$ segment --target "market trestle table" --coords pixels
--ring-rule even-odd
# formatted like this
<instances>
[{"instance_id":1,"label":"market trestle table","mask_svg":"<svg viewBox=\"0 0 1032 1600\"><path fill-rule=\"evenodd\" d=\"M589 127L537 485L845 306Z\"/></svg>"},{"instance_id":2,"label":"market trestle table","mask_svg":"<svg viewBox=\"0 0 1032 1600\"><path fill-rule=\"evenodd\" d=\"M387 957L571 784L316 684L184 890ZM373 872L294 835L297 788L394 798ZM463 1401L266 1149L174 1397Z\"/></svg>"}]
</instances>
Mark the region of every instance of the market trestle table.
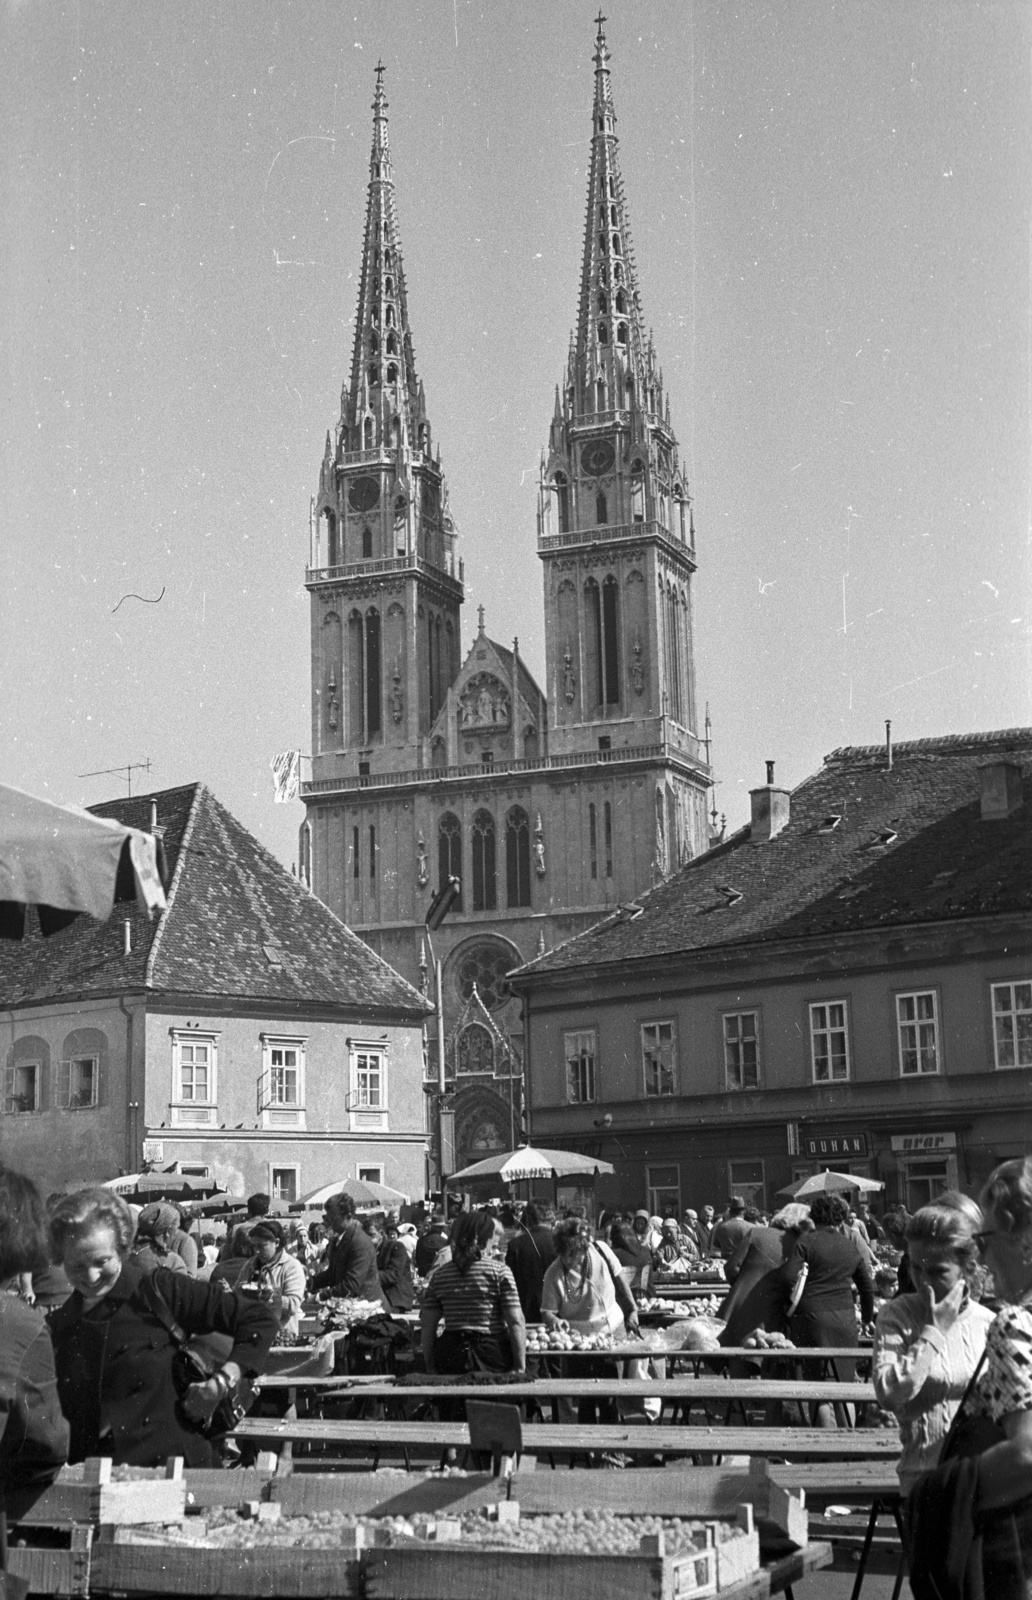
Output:
<instances>
[{"instance_id":1,"label":"market trestle table","mask_svg":"<svg viewBox=\"0 0 1032 1600\"><path fill-rule=\"evenodd\" d=\"M579 1456L596 1453L642 1455L753 1455L838 1461L872 1459L895 1462L900 1452L898 1436L889 1430L784 1428L716 1426L712 1427L587 1424L524 1424L522 1428L525 1452ZM421 1447L434 1451L469 1448L469 1432L465 1422L386 1421L375 1419L288 1419L245 1417L233 1432L236 1441L262 1444L357 1445L368 1446L377 1461L385 1446L405 1450Z\"/></svg>"}]
</instances>

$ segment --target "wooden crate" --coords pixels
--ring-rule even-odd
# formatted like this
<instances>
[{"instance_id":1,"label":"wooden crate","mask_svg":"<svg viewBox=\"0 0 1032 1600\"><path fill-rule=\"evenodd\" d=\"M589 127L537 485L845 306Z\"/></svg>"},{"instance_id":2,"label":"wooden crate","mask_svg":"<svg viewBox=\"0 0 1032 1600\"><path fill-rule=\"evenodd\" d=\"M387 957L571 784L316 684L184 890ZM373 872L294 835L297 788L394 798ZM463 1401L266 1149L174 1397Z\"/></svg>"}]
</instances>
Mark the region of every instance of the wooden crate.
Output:
<instances>
[{"instance_id":1,"label":"wooden crate","mask_svg":"<svg viewBox=\"0 0 1032 1600\"><path fill-rule=\"evenodd\" d=\"M64 1468L53 1483L17 1521L24 1527L76 1524L95 1526L183 1521L185 1513L187 1490L179 1457L166 1470L166 1475L129 1480L111 1481L112 1462L105 1458L89 1458L81 1467Z\"/></svg>"},{"instance_id":2,"label":"wooden crate","mask_svg":"<svg viewBox=\"0 0 1032 1600\"><path fill-rule=\"evenodd\" d=\"M360 1560L344 1550L257 1546L247 1549L210 1549L148 1543L114 1543L95 1546L90 1583L90 1594L131 1593L250 1597L260 1600L360 1600L363 1590Z\"/></svg>"},{"instance_id":3,"label":"wooden crate","mask_svg":"<svg viewBox=\"0 0 1032 1600\"><path fill-rule=\"evenodd\" d=\"M8 1554L8 1569L12 1575L27 1581L30 1595L85 1597L89 1594L93 1532L89 1527L74 1527L69 1530L69 1548L38 1548L12 1541Z\"/></svg>"},{"instance_id":4,"label":"wooden crate","mask_svg":"<svg viewBox=\"0 0 1032 1600\"><path fill-rule=\"evenodd\" d=\"M717 1592L717 1555L712 1545L689 1555L591 1555L493 1550L448 1543L438 1546L394 1547L367 1551L363 1559L367 1600L611 1600L699 1600Z\"/></svg>"}]
</instances>

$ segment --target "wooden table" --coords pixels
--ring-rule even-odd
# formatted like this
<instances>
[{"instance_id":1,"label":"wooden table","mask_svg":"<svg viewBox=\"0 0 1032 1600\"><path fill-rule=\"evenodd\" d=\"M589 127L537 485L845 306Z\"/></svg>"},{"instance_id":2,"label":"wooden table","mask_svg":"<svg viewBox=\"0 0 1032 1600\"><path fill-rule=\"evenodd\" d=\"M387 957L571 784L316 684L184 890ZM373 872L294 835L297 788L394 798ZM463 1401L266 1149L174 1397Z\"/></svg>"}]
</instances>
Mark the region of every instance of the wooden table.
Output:
<instances>
[{"instance_id":1,"label":"wooden table","mask_svg":"<svg viewBox=\"0 0 1032 1600\"><path fill-rule=\"evenodd\" d=\"M347 1378L292 1379L288 1376L275 1376L261 1380L262 1390L308 1389L358 1398L393 1402L402 1400L439 1401L476 1399L502 1403L537 1399L610 1397L629 1398L657 1396L669 1401L701 1401L754 1402L781 1400L803 1403L810 1401L833 1401L858 1404L870 1402L875 1398L871 1384L863 1382L824 1382L682 1377L670 1379L580 1378L568 1376L499 1384L465 1384L443 1385L408 1383L398 1385L389 1379L365 1378L359 1383Z\"/></svg>"},{"instance_id":2,"label":"wooden table","mask_svg":"<svg viewBox=\"0 0 1032 1600\"><path fill-rule=\"evenodd\" d=\"M669 1425L660 1429L645 1426L596 1424L530 1424L521 1429L526 1453L573 1455L597 1453L655 1456L671 1454L728 1455L735 1454L829 1459L835 1461L873 1459L896 1461L900 1447L897 1435L886 1430L783 1428L716 1426L710 1427ZM376 1419L286 1419L246 1417L233 1432L238 1440L276 1444L366 1445L378 1457L385 1445L405 1450L416 1446L436 1450L468 1448L469 1432L465 1422L387 1421Z\"/></svg>"}]
</instances>

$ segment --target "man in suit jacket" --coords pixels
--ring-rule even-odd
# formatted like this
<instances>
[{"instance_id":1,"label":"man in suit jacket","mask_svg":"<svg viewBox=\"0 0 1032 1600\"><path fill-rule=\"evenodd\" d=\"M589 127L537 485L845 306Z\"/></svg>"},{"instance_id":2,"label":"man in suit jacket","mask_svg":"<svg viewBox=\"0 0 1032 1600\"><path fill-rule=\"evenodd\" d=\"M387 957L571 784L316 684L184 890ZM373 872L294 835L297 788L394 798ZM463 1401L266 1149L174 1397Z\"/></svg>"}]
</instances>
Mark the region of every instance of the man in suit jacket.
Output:
<instances>
[{"instance_id":1,"label":"man in suit jacket","mask_svg":"<svg viewBox=\"0 0 1032 1600\"><path fill-rule=\"evenodd\" d=\"M326 1268L312 1279L309 1286L314 1291L328 1289L338 1296L377 1301L386 1308L378 1274L375 1245L356 1220L354 1202L346 1193L329 1197L324 1208L324 1220L331 1237Z\"/></svg>"},{"instance_id":2,"label":"man in suit jacket","mask_svg":"<svg viewBox=\"0 0 1032 1600\"><path fill-rule=\"evenodd\" d=\"M541 1291L545 1271L557 1255L552 1234L552 1215L531 1202L524 1207L518 1232L508 1245L504 1261L513 1274L525 1319L528 1323L541 1321Z\"/></svg>"}]
</instances>

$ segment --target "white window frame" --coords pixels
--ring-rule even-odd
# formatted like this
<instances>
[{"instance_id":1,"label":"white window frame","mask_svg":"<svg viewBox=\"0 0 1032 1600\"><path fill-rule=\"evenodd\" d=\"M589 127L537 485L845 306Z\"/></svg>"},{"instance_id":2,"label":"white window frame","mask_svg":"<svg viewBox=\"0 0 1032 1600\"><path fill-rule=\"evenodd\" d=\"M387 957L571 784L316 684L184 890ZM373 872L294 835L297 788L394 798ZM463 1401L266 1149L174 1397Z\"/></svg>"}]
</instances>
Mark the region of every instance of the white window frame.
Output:
<instances>
[{"instance_id":1,"label":"white window frame","mask_svg":"<svg viewBox=\"0 0 1032 1600\"><path fill-rule=\"evenodd\" d=\"M272 1129L304 1129L306 1125L306 1036L261 1033L260 1038L263 1050L262 1073L259 1082L258 1107L263 1128ZM277 1072L288 1072L292 1070L296 1073L296 1099L292 1102L277 1100L274 1093ZM296 1061L293 1068L282 1062L276 1063L273 1058L275 1053L296 1051Z\"/></svg>"},{"instance_id":2,"label":"white window frame","mask_svg":"<svg viewBox=\"0 0 1032 1600\"><path fill-rule=\"evenodd\" d=\"M384 1187L384 1167L382 1163L357 1163L356 1168L356 1181L360 1182L375 1183ZM374 1177L369 1174L376 1174Z\"/></svg>"},{"instance_id":3,"label":"white window frame","mask_svg":"<svg viewBox=\"0 0 1032 1600\"><path fill-rule=\"evenodd\" d=\"M936 989L923 989L915 991L897 992L895 996L898 1059L900 1077L908 1080L939 1076L942 1072L942 1049L938 997ZM927 1052L927 1045L921 1042L929 1026L931 1030L931 1051L934 1065L928 1069L921 1067L920 1062ZM921 1003L931 1001L931 1016L919 1016ZM917 1057L917 1067L909 1071L905 1064L908 1055ZM913 1017L904 1017L903 1009L909 1002L915 1011Z\"/></svg>"},{"instance_id":4,"label":"white window frame","mask_svg":"<svg viewBox=\"0 0 1032 1600\"><path fill-rule=\"evenodd\" d=\"M301 1168L299 1163L276 1161L269 1161L268 1166L268 1193L273 1200L280 1199L287 1203L291 1203L286 1197L280 1196L276 1193L275 1174L281 1172L293 1172L294 1176L295 1200L299 1198L302 1192L301 1187Z\"/></svg>"},{"instance_id":5,"label":"white window frame","mask_svg":"<svg viewBox=\"0 0 1032 1600\"><path fill-rule=\"evenodd\" d=\"M54 1106L59 1109L74 1111L93 1108L99 1105L100 1058L98 1052L83 1052L64 1060L60 1060L56 1066L54 1086ZM91 1063L91 1097L87 1100L81 1099L81 1090L73 1090L73 1079L76 1075L74 1070L86 1062Z\"/></svg>"},{"instance_id":6,"label":"white window frame","mask_svg":"<svg viewBox=\"0 0 1032 1600\"><path fill-rule=\"evenodd\" d=\"M675 1162L650 1164L645 1168L647 1203L650 1215L663 1215L662 1207L669 1204L669 1201L658 1201L656 1197L661 1193L671 1193L675 1186L670 1184L654 1182L653 1174L674 1172L676 1176L676 1214L679 1220L682 1214L681 1205L681 1185L679 1164Z\"/></svg>"},{"instance_id":7,"label":"white window frame","mask_svg":"<svg viewBox=\"0 0 1032 1600\"><path fill-rule=\"evenodd\" d=\"M29 1115L39 1113L42 1109L42 1092L44 1064L40 1058L16 1059L4 1069L3 1115L9 1116ZM32 1068L34 1072L33 1085L33 1104L16 1110L9 1107L9 1101L15 1097L14 1088L17 1071Z\"/></svg>"},{"instance_id":8,"label":"white window frame","mask_svg":"<svg viewBox=\"0 0 1032 1600\"><path fill-rule=\"evenodd\" d=\"M669 1018L640 1023L642 1085L643 1097L647 1099L672 1098L677 1095L678 1073L678 1046L676 1020ZM649 1046L647 1037L650 1032L654 1035L654 1042L657 1049L664 1042L660 1036L662 1029L669 1029L670 1061L670 1090L658 1089L650 1091L648 1073L648 1054Z\"/></svg>"},{"instance_id":9,"label":"white window frame","mask_svg":"<svg viewBox=\"0 0 1032 1600\"><path fill-rule=\"evenodd\" d=\"M810 1042L811 1076L814 1084L831 1084L851 1081L852 1068L849 1003L844 997L808 1003ZM820 1035L840 1034L844 1037L845 1072L837 1075L831 1070L827 1076L818 1076L817 1061L817 1040ZM842 1007L842 1026L832 1024L830 1013L833 1007ZM824 1023L818 1022L817 1012L825 1012ZM831 1066L831 1053L829 1048L828 1057Z\"/></svg>"},{"instance_id":10,"label":"white window frame","mask_svg":"<svg viewBox=\"0 0 1032 1600\"><path fill-rule=\"evenodd\" d=\"M209 1030L198 1030L174 1027L170 1032L172 1044L172 1076L170 1110L171 1126L210 1127L218 1124L218 1046L220 1033ZM207 1044L210 1054L209 1067L208 1098L204 1100L184 1096L182 1074L182 1047Z\"/></svg>"},{"instance_id":11,"label":"white window frame","mask_svg":"<svg viewBox=\"0 0 1032 1600\"><path fill-rule=\"evenodd\" d=\"M725 1089L730 1092L748 1092L760 1089L762 1082L761 1074L760 1011L755 1009L721 1012L721 1031L724 1065L724 1079ZM751 1038L755 1046L755 1082L733 1081L730 1056L732 1049L739 1048ZM753 1032L751 1036L742 1034L740 1024L745 1017L753 1020ZM731 1020L739 1024L737 1038L728 1038L728 1024ZM739 1058L739 1070L743 1066Z\"/></svg>"},{"instance_id":12,"label":"white window frame","mask_svg":"<svg viewBox=\"0 0 1032 1600\"><path fill-rule=\"evenodd\" d=\"M597 1031L593 1028L564 1032L564 1071L566 1104L595 1104L597 1097L597 1074L598 1054ZM575 1067L579 1080L578 1089L583 1092L574 1093L574 1071Z\"/></svg>"},{"instance_id":13,"label":"white window frame","mask_svg":"<svg viewBox=\"0 0 1032 1600\"><path fill-rule=\"evenodd\" d=\"M1017 1022L1018 1017L1029 1015L1025 1008L1017 1009L1015 991L1032 983L1032 979L1020 978L1011 981L995 982L990 985L990 1002L994 1065L996 1070L1007 1071L1027 1069L1032 1064L1032 1060L1021 1061ZM1005 1017L1010 1019L1010 1040L1015 1058L1012 1062L1000 1062L1000 1035L997 1025L997 1019ZM996 995L1003 991L1009 991L1010 1004L1006 1011L997 1010Z\"/></svg>"},{"instance_id":14,"label":"white window frame","mask_svg":"<svg viewBox=\"0 0 1032 1600\"><path fill-rule=\"evenodd\" d=\"M360 1040L348 1040L349 1055L347 1107L350 1120L350 1132L385 1131L389 1128L389 1083L388 1050L386 1041L367 1042ZM360 1074L368 1069L359 1065L363 1057L379 1056L380 1087L378 1100L371 1104L366 1096L369 1091L360 1084Z\"/></svg>"}]
</instances>

